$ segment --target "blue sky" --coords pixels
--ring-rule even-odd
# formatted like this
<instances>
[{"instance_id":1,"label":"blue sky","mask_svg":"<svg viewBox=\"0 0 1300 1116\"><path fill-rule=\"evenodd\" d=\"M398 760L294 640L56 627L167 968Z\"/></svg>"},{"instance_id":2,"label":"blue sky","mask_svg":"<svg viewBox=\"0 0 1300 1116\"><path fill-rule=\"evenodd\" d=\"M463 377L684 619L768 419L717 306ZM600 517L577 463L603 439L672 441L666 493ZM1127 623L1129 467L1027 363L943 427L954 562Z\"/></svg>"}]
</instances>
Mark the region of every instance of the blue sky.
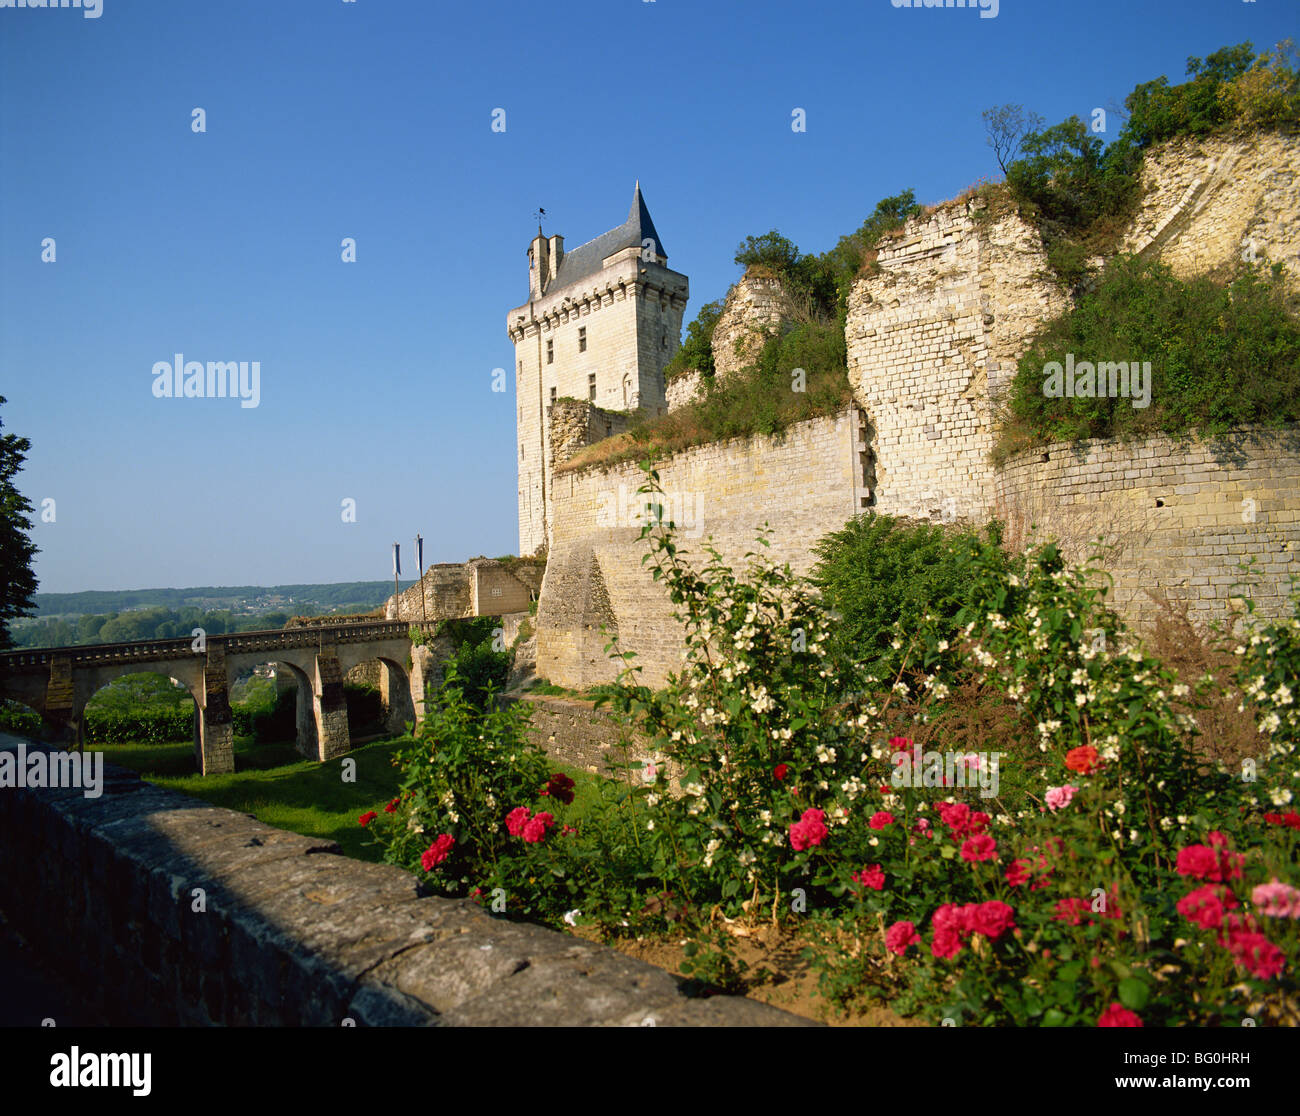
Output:
<instances>
[{"instance_id":1,"label":"blue sky","mask_svg":"<svg viewBox=\"0 0 1300 1116\"><path fill-rule=\"evenodd\" d=\"M526 250L538 205L571 247L622 223L638 177L674 268L691 277L690 317L739 275L731 257L742 238L776 227L806 251L821 251L858 226L879 199L909 186L934 203L997 171L979 116L984 107L1016 101L1054 121L1119 103L1137 81L1183 76L1186 57L1249 39L1261 50L1296 30L1294 0L1060 3L1055 0L1000 0L996 19L968 10L895 10L889 0L792 4L760 0L599 0L587 5L406 0L104 0L99 19L68 10L0 10L0 389L5 430L32 439L19 487L36 506L52 498L56 521L35 526L41 591L382 579L390 573L390 544L424 534L426 562L511 553L517 548L514 378L492 393L492 369L513 367L504 316L527 298ZM260 401L155 398L152 367L179 352L188 360L260 361ZM342 238L356 238L357 262L341 262ZM792 109L806 110L807 132L791 131ZM44 238L56 239L56 263L41 262ZM206 110L206 133L191 130L194 108ZM356 500L356 523L343 522L343 500ZM491 130L495 108L506 109L506 131Z\"/></svg>"}]
</instances>

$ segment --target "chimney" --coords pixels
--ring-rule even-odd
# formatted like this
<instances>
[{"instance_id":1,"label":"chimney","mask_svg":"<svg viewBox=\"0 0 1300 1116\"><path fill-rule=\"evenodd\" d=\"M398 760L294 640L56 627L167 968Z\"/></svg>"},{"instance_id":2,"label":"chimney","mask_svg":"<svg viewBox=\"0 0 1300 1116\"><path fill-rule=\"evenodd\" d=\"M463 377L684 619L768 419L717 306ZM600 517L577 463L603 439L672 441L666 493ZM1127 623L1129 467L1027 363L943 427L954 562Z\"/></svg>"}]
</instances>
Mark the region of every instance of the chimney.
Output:
<instances>
[{"instance_id":1,"label":"chimney","mask_svg":"<svg viewBox=\"0 0 1300 1116\"><path fill-rule=\"evenodd\" d=\"M559 235L554 235L549 238L548 257L548 271L546 277L547 286L556 278L563 258L563 237Z\"/></svg>"}]
</instances>

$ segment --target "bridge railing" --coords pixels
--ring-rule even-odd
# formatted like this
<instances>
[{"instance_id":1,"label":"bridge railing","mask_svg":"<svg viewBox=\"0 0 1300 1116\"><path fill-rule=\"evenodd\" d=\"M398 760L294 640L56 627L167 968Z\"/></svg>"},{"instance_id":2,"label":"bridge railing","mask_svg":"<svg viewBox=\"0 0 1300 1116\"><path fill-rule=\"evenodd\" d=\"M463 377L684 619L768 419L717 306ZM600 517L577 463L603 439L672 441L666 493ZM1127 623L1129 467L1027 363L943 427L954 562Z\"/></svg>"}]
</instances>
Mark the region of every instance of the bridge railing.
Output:
<instances>
[{"instance_id":1,"label":"bridge railing","mask_svg":"<svg viewBox=\"0 0 1300 1116\"><path fill-rule=\"evenodd\" d=\"M439 621L376 621L286 629L274 629L206 636L206 645L222 645L227 654L267 652L283 649L399 639L407 636L412 627L431 635L437 629ZM0 673L30 673L48 670L55 657L68 657L73 667L109 665L134 661L144 662L181 658L196 654L193 639L184 637L172 639L132 641L0 652Z\"/></svg>"}]
</instances>

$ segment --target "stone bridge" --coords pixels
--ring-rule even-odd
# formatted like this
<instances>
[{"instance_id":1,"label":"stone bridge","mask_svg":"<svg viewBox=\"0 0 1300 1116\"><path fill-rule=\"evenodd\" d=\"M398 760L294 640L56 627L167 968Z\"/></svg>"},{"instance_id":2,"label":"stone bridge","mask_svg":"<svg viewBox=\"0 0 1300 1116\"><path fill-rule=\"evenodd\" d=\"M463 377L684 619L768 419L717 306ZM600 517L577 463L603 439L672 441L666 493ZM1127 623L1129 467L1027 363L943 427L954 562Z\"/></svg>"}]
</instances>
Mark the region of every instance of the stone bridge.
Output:
<instances>
[{"instance_id":1,"label":"stone bridge","mask_svg":"<svg viewBox=\"0 0 1300 1116\"><path fill-rule=\"evenodd\" d=\"M394 732L423 719L426 682L440 682L441 660L426 647L411 645L412 629L434 637L438 622L376 621L204 636L203 640L182 638L16 651L0 654L0 697L19 701L39 713L51 740L66 747L82 745L84 708L93 694L116 678L145 671L165 674L184 685L195 701L195 755L201 775L234 771L233 724L227 681L258 665L271 662L289 671L297 681L297 745L304 754L323 762L351 749L343 681L351 668L374 659L382 664L381 690L389 711L388 727Z\"/></svg>"}]
</instances>

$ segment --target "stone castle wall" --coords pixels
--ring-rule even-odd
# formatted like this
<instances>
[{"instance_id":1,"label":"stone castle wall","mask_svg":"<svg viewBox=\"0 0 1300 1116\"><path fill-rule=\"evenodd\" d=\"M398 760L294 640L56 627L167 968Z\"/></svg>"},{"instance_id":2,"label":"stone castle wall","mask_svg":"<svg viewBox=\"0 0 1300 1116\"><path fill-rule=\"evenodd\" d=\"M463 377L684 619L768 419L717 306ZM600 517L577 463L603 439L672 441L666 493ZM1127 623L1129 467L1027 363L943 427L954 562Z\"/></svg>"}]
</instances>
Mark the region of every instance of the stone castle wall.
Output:
<instances>
[{"instance_id":1,"label":"stone castle wall","mask_svg":"<svg viewBox=\"0 0 1300 1116\"><path fill-rule=\"evenodd\" d=\"M615 679L618 669L604 652L610 634L617 633L624 649L636 650L644 684L659 686L680 664L682 635L665 592L640 561L647 550L640 537L643 473L632 463L611 467L561 472L555 482L556 529L537 613L537 675L575 690ZM679 544L693 562L704 557L699 545L709 537L727 561L740 566L765 521L775 528L768 556L806 573L814 561L807 544L827 532L842 527L864 500L860 460L866 446L859 412L851 407L841 414L800 422L779 436L732 440L684 450L658 466L666 517L680 526Z\"/></svg>"},{"instance_id":2,"label":"stone castle wall","mask_svg":"<svg viewBox=\"0 0 1300 1116\"><path fill-rule=\"evenodd\" d=\"M1259 557L1258 612L1273 617L1285 611L1289 577L1300 574L1300 540L1296 539L1300 475L1295 432L1239 431L1217 446L1155 438L1127 444L1112 440L1038 448L997 467L991 462L1000 399L1039 324L1069 308L1068 297L1049 273L1038 231L1012 212L992 211L980 197L946 204L912 220L879 248L875 269L858 279L850 298L845 341L855 408L836 419L798 425L783 441L760 438L699 447L672 456L658 467L665 489L699 494L704 533L716 535L729 558L743 553L762 518L778 526L772 552L807 570L814 541L863 509L935 521L1007 519L1013 545L1027 541L1029 525L1059 537L1071 559L1086 558L1090 539L1105 532L1117 546L1110 556L1115 605L1141 625L1155 609L1147 590L1187 605L1199 620L1225 617L1241 557ZM636 526L597 519L602 500L619 508L618 490L635 493L641 475L630 467L565 471L555 480L556 545L538 609L538 674L577 689L614 677L599 630L603 622L646 669L642 682L657 686L677 664L681 638L662 590L644 575ZM1139 211L1121 247L1165 260L1180 274L1225 273L1251 244L1259 259L1300 261L1300 136L1182 140L1147 153ZM778 285L746 277L733 291L713 342L720 372L753 358L761 333L782 321Z\"/></svg>"},{"instance_id":3,"label":"stone castle wall","mask_svg":"<svg viewBox=\"0 0 1300 1116\"><path fill-rule=\"evenodd\" d=\"M1068 561L1081 563L1091 554L1093 540L1103 532L1114 547L1101 563L1114 580L1108 601L1137 625L1149 624L1158 612L1157 596L1187 605L1192 619L1206 621L1226 618L1232 599L1241 597L1239 563L1255 555L1258 580L1250 592L1261 616L1286 615L1288 575L1300 575L1300 430L1242 429L1215 443L1176 443L1163 435L1125 444L1113 438L1041 447L1009 460L999 476L997 513L1008 525L1007 543L1018 548L1030 540L1033 526L1038 539L1057 538Z\"/></svg>"},{"instance_id":4,"label":"stone castle wall","mask_svg":"<svg viewBox=\"0 0 1300 1116\"><path fill-rule=\"evenodd\" d=\"M851 293L846 331L850 383L871 424L874 511L921 518L983 520L992 512L995 470L988 458L996 436L992 398L1015 374L1015 363L1038 323L1067 309L1067 298L1052 284L1037 231L1012 214L994 220L982 217L982 201L946 204L927 217L910 220L900 235L879 247L877 272L859 280Z\"/></svg>"}]
</instances>

